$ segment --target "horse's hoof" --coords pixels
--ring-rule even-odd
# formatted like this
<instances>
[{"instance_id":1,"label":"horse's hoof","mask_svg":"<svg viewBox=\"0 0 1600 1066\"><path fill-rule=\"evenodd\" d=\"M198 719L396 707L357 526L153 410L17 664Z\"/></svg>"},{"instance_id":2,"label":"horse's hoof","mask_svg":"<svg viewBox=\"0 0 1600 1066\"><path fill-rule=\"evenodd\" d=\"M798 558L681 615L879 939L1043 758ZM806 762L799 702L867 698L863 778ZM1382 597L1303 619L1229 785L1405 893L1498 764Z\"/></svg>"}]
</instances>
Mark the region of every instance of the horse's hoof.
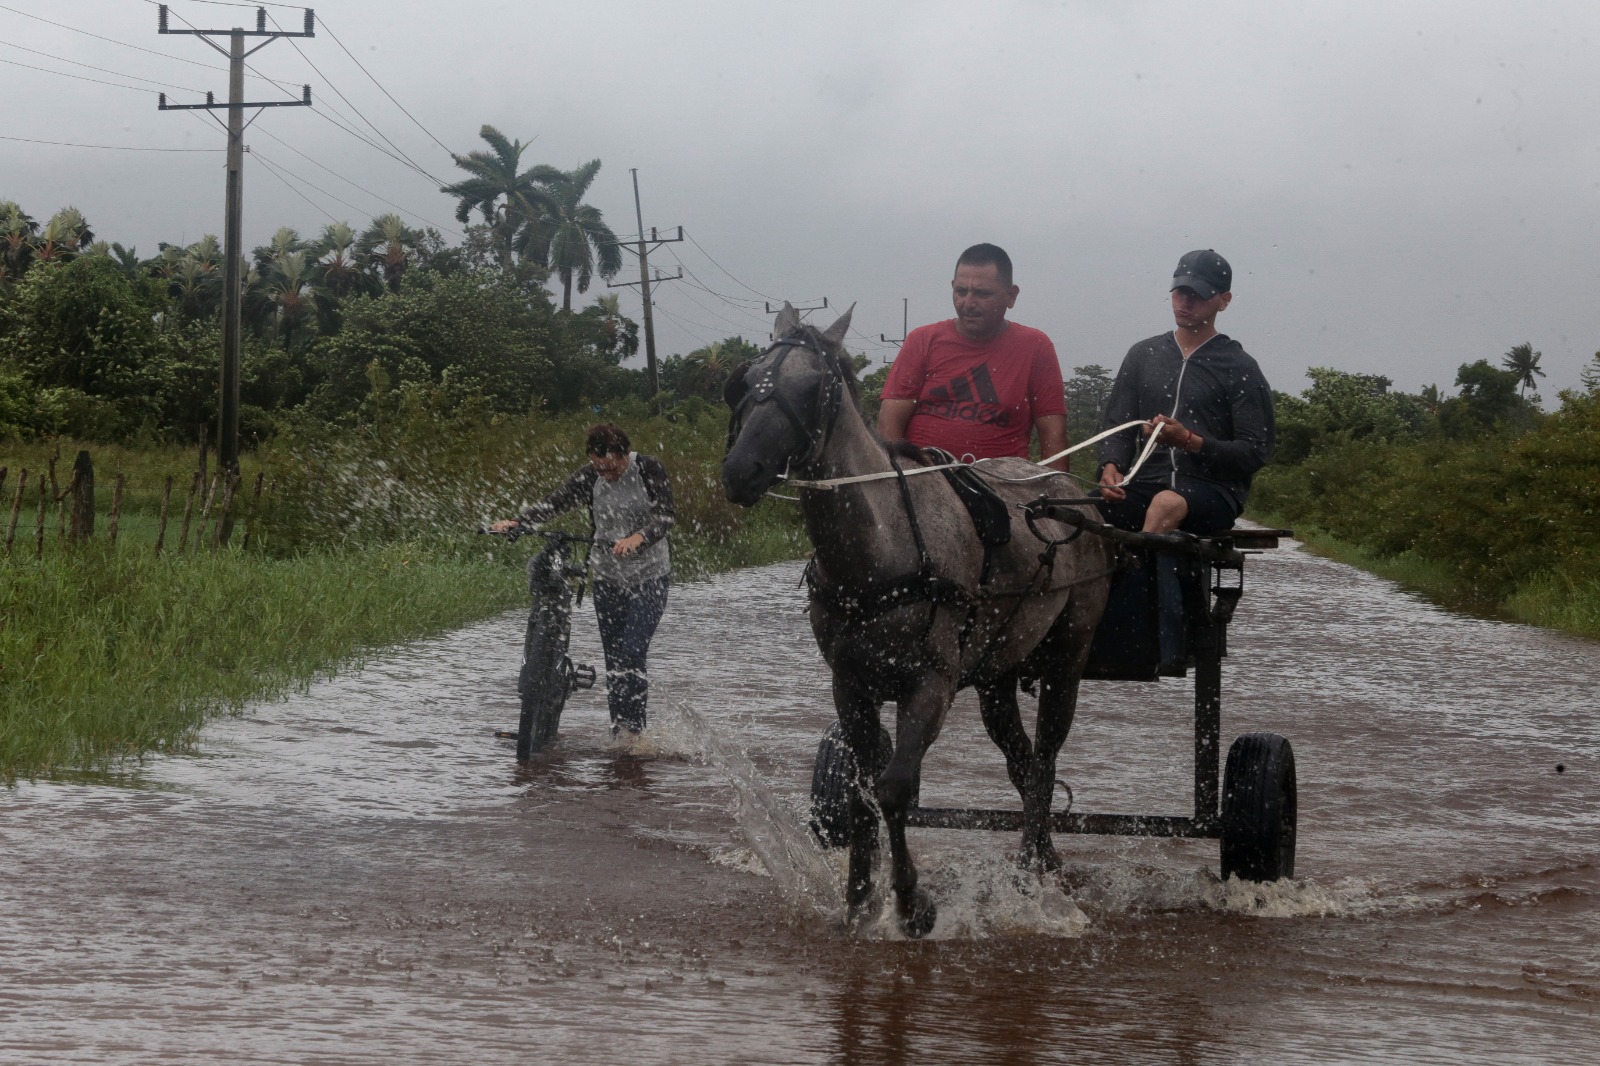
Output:
<instances>
[{"instance_id":1,"label":"horse's hoof","mask_svg":"<svg viewBox=\"0 0 1600 1066\"><path fill-rule=\"evenodd\" d=\"M937 908L929 895L921 889L912 889L908 906L902 896L899 917L899 924L903 934L912 939L920 939L931 933L937 918Z\"/></svg>"},{"instance_id":2,"label":"horse's hoof","mask_svg":"<svg viewBox=\"0 0 1600 1066\"><path fill-rule=\"evenodd\" d=\"M1018 865L1031 872L1042 874L1059 872L1064 867L1060 855L1052 843L1047 842L1041 845L1025 846L1018 857Z\"/></svg>"}]
</instances>

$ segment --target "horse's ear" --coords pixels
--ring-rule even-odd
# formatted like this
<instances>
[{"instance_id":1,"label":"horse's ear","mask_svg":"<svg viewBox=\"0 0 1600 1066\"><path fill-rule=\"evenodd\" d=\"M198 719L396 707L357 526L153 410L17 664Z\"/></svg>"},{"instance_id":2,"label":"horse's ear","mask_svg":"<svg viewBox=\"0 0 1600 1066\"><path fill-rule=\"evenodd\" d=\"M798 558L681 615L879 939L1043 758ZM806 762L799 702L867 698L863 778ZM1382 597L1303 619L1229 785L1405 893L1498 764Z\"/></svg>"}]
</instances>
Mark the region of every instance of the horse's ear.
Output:
<instances>
[{"instance_id":1,"label":"horse's ear","mask_svg":"<svg viewBox=\"0 0 1600 1066\"><path fill-rule=\"evenodd\" d=\"M849 328L855 304L853 302L840 318L822 334L823 339L834 346L842 345Z\"/></svg>"},{"instance_id":2,"label":"horse's ear","mask_svg":"<svg viewBox=\"0 0 1600 1066\"><path fill-rule=\"evenodd\" d=\"M798 311L786 300L775 318L772 339L776 340L784 337L799 328L801 324Z\"/></svg>"},{"instance_id":3,"label":"horse's ear","mask_svg":"<svg viewBox=\"0 0 1600 1066\"><path fill-rule=\"evenodd\" d=\"M748 387L745 382L745 377L752 363L745 362L736 367L731 373L724 387L723 398L726 405L730 408L736 408L748 391Z\"/></svg>"}]
</instances>

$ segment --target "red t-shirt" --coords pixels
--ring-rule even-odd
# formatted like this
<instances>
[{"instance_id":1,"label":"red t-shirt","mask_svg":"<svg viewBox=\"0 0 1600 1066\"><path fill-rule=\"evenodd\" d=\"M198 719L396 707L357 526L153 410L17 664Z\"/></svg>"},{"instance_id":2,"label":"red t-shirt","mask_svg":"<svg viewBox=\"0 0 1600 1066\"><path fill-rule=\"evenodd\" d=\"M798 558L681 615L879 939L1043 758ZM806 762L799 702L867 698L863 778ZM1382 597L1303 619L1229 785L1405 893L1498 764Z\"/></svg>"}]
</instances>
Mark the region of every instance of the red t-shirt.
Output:
<instances>
[{"instance_id":1,"label":"red t-shirt","mask_svg":"<svg viewBox=\"0 0 1600 1066\"><path fill-rule=\"evenodd\" d=\"M882 392L882 399L908 399L918 401L906 429L907 440L917 445L940 447L960 457L969 454L977 458L1028 455L1033 425L1042 416L1065 415L1063 378L1053 345L1042 331L1011 322L997 337L985 343L971 342L960 333L951 319L912 330L894 362Z\"/></svg>"}]
</instances>

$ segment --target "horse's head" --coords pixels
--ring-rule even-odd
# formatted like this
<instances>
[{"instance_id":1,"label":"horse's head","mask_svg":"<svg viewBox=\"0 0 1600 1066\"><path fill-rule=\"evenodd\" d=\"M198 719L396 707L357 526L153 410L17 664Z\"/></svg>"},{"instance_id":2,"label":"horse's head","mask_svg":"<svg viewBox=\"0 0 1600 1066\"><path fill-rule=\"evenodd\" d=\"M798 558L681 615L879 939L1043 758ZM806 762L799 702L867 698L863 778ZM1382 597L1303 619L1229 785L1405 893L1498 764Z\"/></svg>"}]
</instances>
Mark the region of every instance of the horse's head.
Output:
<instances>
[{"instance_id":1,"label":"horse's head","mask_svg":"<svg viewBox=\"0 0 1600 1066\"><path fill-rule=\"evenodd\" d=\"M728 500L746 507L754 504L789 467L804 468L819 458L842 405L855 390L854 374L842 343L848 329L853 307L824 332L801 323L795 309L786 302L774 321L774 343L759 357L734 371L723 393L731 410L727 452L722 468L722 481Z\"/></svg>"}]
</instances>

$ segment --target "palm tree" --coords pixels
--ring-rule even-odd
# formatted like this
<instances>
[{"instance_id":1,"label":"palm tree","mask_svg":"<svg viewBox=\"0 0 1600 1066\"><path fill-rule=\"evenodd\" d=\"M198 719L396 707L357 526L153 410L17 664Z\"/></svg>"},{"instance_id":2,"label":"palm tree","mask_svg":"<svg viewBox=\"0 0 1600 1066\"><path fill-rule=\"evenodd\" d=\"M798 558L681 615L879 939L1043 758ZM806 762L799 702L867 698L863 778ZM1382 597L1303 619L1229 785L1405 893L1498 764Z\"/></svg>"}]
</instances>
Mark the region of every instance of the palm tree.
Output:
<instances>
[{"instance_id":1,"label":"palm tree","mask_svg":"<svg viewBox=\"0 0 1600 1066\"><path fill-rule=\"evenodd\" d=\"M563 310L570 311L575 278L579 294L586 293L595 273L608 280L621 271L622 259L615 235L604 222L600 210L581 202L601 167L601 160L595 159L569 172L560 172L546 181L549 201L534 225L525 231L524 242L544 246L547 265L561 279L563 290Z\"/></svg>"},{"instance_id":2,"label":"palm tree","mask_svg":"<svg viewBox=\"0 0 1600 1066\"><path fill-rule=\"evenodd\" d=\"M221 274L214 266L191 256L184 256L179 262L169 284L169 290L180 311L189 318L200 319L214 315L218 308L221 291Z\"/></svg>"},{"instance_id":3,"label":"palm tree","mask_svg":"<svg viewBox=\"0 0 1600 1066\"><path fill-rule=\"evenodd\" d=\"M108 252L125 276L131 279L144 275L148 269L148 265L138 258L136 247L125 247L118 242L114 242L109 247Z\"/></svg>"},{"instance_id":4,"label":"palm tree","mask_svg":"<svg viewBox=\"0 0 1600 1066\"><path fill-rule=\"evenodd\" d=\"M480 137L489 144L490 151L476 150L465 156L452 155L456 165L471 175L462 181L442 187L440 191L458 198L456 219L466 224L474 209L479 210L495 235L502 266L510 267L520 231L552 205L544 185L563 176L556 168L544 165L521 169L521 156L530 145L508 139L492 125L485 124L480 130Z\"/></svg>"},{"instance_id":5,"label":"palm tree","mask_svg":"<svg viewBox=\"0 0 1600 1066\"><path fill-rule=\"evenodd\" d=\"M362 277L361 265L355 254L358 234L346 223L340 222L327 225L318 243L316 265L319 280L336 299L341 299L358 287Z\"/></svg>"},{"instance_id":6,"label":"palm tree","mask_svg":"<svg viewBox=\"0 0 1600 1066\"><path fill-rule=\"evenodd\" d=\"M1419 397L1423 405L1430 414L1437 414L1442 400L1438 386L1434 383L1422 388Z\"/></svg>"},{"instance_id":7,"label":"palm tree","mask_svg":"<svg viewBox=\"0 0 1600 1066\"><path fill-rule=\"evenodd\" d=\"M1535 377L1542 377L1546 374L1538 366L1542 353L1533 350L1529 342L1512 347L1503 357L1502 366L1507 370L1517 375L1521 393L1525 394L1528 389L1536 385Z\"/></svg>"},{"instance_id":8,"label":"palm tree","mask_svg":"<svg viewBox=\"0 0 1600 1066\"><path fill-rule=\"evenodd\" d=\"M255 247L252 254L259 269L268 270L273 262L293 253L306 251L309 247L308 242L304 241L292 227L280 227L274 234L268 245Z\"/></svg>"},{"instance_id":9,"label":"palm tree","mask_svg":"<svg viewBox=\"0 0 1600 1066\"><path fill-rule=\"evenodd\" d=\"M684 369L689 389L693 394L712 399L721 395L723 387L732 371L746 356L742 338L729 338L692 351L684 359Z\"/></svg>"},{"instance_id":10,"label":"palm tree","mask_svg":"<svg viewBox=\"0 0 1600 1066\"><path fill-rule=\"evenodd\" d=\"M13 282L25 274L34 257L34 239L38 232L38 224L13 201L0 201L0 283Z\"/></svg>"},{"instance_id":11,"label":"palm tree","mask_svg":"<svg viewBox=\"0 0 1600 1066\"><path fill-rule=\"evenodd\" d=\"M47 262L72 258L83 248L93 243L93 235L87 222L77 208L68 206L59 210L47 221L40 235L35 254L38 261Z\"/></svg>"},{"instance_id":12,"label":"palm tree","mask_svg":"<svg viewBox=\"0 0 1600 1066\"><path fill-rule=\"evenodd\" d=\"M1591 392L1600 391L1600 351L1596 351L1591 360L1581 372L1580 379L1586 390Z\"/></svg>"},{"instance_id":13,"label":"palm tree","mask_svg":"<svg viewBox=\"0 0 1600 1066\"><path fill-rule=\"evenodd\" d=\"M418 232L406 226L398 215L391 213L376 217L358 241L357 250L361 257L377 267L391 292L399 292L401 278L410 264L410 259L421 236Z\"/></svg>"},{"instance_id":14,"label":"palm tree","mask_svg":"<svg viewBox=\"0 0 1600 1066\"><path fill-rule=\"evenodd\" d=\"M294 251L274 261L263 291L273 306L273 320L286 350L289 346L294 332L314 309L320 287L315 284L312 277L312 265L306 251Z\"/></svg>"}]
</instances>

